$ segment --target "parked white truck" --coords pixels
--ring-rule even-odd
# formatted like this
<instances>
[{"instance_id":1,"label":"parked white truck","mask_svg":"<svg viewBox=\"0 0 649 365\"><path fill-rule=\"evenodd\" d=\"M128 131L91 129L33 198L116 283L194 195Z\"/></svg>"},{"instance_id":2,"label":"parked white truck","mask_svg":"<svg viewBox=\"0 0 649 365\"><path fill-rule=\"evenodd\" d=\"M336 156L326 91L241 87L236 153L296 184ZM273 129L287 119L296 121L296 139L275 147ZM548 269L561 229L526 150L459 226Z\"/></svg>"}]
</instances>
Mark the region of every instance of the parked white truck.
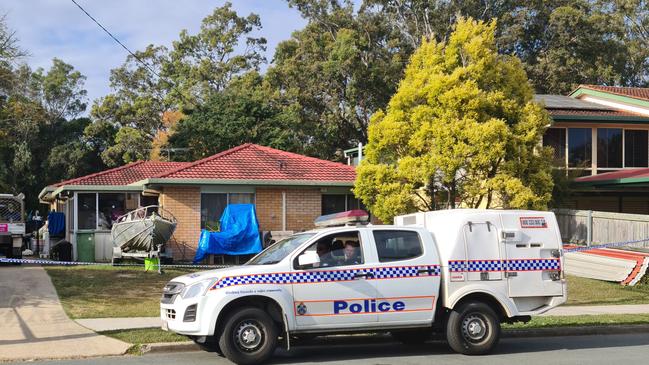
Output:
<instances>
[{"instance_id":1,"label":"parked white truck","mask_svg":"<svg viewBox=\"0 0 649 365\"><path fill-rule=\"evenodd\" d=\"M204 346L213 349L237 364L257 364L270 358L279 342L288 348L292 339L320 334L390 331L394 337L404 342L423 342L436 331L444 333L450 346L457 352L474 355L489 353L499 341L501 322L525 321L565 302L566 295L560 234L554 214L550 212L491 210L447 210L406 215L395 218L394 226L358 224L324 228L296 234L269 247L243 266L195 273L175 278L165 286L161 302L161 317L164 329L188 336ZM359 217L353 212L329 221L339 224Z\"/></svg>"}]
</instances>

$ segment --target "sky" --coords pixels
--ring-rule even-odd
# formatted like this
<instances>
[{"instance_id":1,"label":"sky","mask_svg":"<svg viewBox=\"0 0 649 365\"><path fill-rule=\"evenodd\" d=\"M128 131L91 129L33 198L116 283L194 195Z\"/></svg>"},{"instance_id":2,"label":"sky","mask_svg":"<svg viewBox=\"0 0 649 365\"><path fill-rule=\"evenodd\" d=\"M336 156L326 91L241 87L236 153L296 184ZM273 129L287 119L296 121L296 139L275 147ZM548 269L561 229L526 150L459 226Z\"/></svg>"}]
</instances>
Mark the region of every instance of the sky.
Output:
<instances>
[{"instance_id":1,"label":"sky","mask_svg":"<svg viewBox=\"0 0 649 365\"><path fill-rule=\"evenodd\" d=\"M119 66L126 60L127 52L98 27L71 0L0 0L0 13L6 14L8 27L16 33L20 46L30 54L23 60L35 69L41 67L48 69L51 65L51 60L56 57L72 65L87 77L85 86L88 91L88 101L90 106L93 100L111 92L109 82L110 70ZM191 35L197 33L202 19L226 1L203 0L77 0L78 3L132 51L144 49L148 44L164 45L170 47L182 29L187 29ZM270 62L277 44L283 40L288 39L293 31L303 28L307 24L297 10L288 7L285 0L232 0L234 9L242 16L252 12L259 15L263 29L253 35L265 37L268 41L266 59Z\"/></svg>"}]
</instances>

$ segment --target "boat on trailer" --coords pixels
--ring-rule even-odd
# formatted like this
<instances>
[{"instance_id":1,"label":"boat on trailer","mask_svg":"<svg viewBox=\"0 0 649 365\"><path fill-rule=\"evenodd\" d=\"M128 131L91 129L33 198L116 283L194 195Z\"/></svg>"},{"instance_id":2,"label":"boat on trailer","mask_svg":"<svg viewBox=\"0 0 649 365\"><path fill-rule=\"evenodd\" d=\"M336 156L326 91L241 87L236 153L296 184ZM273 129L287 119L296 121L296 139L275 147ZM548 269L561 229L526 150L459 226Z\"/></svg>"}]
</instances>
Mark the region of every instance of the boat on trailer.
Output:
<instances>
[{"instance_id":1,"label":"boat on trailer","mask_svg":"<svg viewBox=\"0 0 649 365\"><path fill-rule=\"evenodd\" d=\"M153 205L139 208L117 218L112 227L111 234L113 242L113 264L119 261L123 258L157 258L170 256L170 250L165 250L165 245L174 233L177 223L176 218L166 210L158 206Z\"/></svg>"}]
</instances>

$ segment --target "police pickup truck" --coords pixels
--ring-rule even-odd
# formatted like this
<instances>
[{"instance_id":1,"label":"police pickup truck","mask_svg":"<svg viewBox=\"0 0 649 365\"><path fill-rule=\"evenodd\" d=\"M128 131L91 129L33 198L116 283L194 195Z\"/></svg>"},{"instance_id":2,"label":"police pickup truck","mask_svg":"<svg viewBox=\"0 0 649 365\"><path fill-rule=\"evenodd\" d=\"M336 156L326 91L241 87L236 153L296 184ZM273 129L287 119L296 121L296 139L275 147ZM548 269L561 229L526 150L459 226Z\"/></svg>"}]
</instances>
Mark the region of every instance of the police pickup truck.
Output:
<instances>
[{"instance_id":1,"label":"police pickup truck","mask_svg":"<svg viewBox=\"0 0 649 365\"><path fill-rule=\"evenodd\" d=\"M357 224L368 216L364 211L352 211L326 217L315 225L337 225L296 234L269 247L242 266L195 273L175 278L165 286L161 302L161 317L164 329L188 336L205 348L218 352L237 364L256 364L269 359L280 342L288 348L295 339L323 334L361 332L390 332L398 340L408 343L424 342L435 332L444 333L451 348L460 353L474 355L489 353L498 343L501 322L525 321L566 301L566 286L562 268L563 260L559 230L553 213L536 211L474 210L460 209L418 213L396 217L394 225Z\"/></svg>"}]
</instances>

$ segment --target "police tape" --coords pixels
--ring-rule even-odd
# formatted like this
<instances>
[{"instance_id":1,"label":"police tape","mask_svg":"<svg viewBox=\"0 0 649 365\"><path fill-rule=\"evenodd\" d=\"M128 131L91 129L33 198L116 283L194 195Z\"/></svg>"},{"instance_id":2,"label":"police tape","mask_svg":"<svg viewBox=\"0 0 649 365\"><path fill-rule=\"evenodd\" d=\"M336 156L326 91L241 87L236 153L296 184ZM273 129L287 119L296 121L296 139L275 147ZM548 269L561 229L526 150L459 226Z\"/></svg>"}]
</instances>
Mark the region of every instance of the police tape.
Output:
<instances>
[{"instance_id":1,"label":"police tape","mask_svg":"<svg viewBox=\"0 0 649 365\"><path fill-rule=\"evenodd\" d=\"M605 248L622 247L645 242L649 242L649 238L645 238L643 239L635 240L618 242L587 246L580 247L568 249L564 249L564 253L577 252L592 250Z\"/></svg>"},{"instance_id":2,"label":"police tape","mask_svg":"<svg viewBox=\"0 0 649 365\"><path fill-rule=\"evenodd\" d=\"M105 266L128 267L144 267L144 264L130 263L106 263L88 262L66 261L58 261L34 259L0 258L0 263L31 264L39 265L64 266ZM231 267L228 265L204 265L182 264L157 264L153 263L147 266L166 268L179 268L202 269L218 269Z\"/></svg>"},{"instance_id":3,"label":"police tape","mask_svg":"<svg viewBox=\"0 0 649 365\"><path fill-rule=\"evenodd\" d=\"M14 263L25 264L73 266L107 266L130 267L144 267L144 264L114 263L79 262L75 261L58 261L30 259L0 258L0 263ZM564 253L577 252L606 248L629 246L638 243L649 242L649 238L645 238L643 239L626 241L588 246L579 247L568 249L563 249ZM154 267L169 268L211 269L218 269L231 267L231 265L204 265L182 264L157 264L153 263L148 266Z\"/></svg>"}]
</instances>

